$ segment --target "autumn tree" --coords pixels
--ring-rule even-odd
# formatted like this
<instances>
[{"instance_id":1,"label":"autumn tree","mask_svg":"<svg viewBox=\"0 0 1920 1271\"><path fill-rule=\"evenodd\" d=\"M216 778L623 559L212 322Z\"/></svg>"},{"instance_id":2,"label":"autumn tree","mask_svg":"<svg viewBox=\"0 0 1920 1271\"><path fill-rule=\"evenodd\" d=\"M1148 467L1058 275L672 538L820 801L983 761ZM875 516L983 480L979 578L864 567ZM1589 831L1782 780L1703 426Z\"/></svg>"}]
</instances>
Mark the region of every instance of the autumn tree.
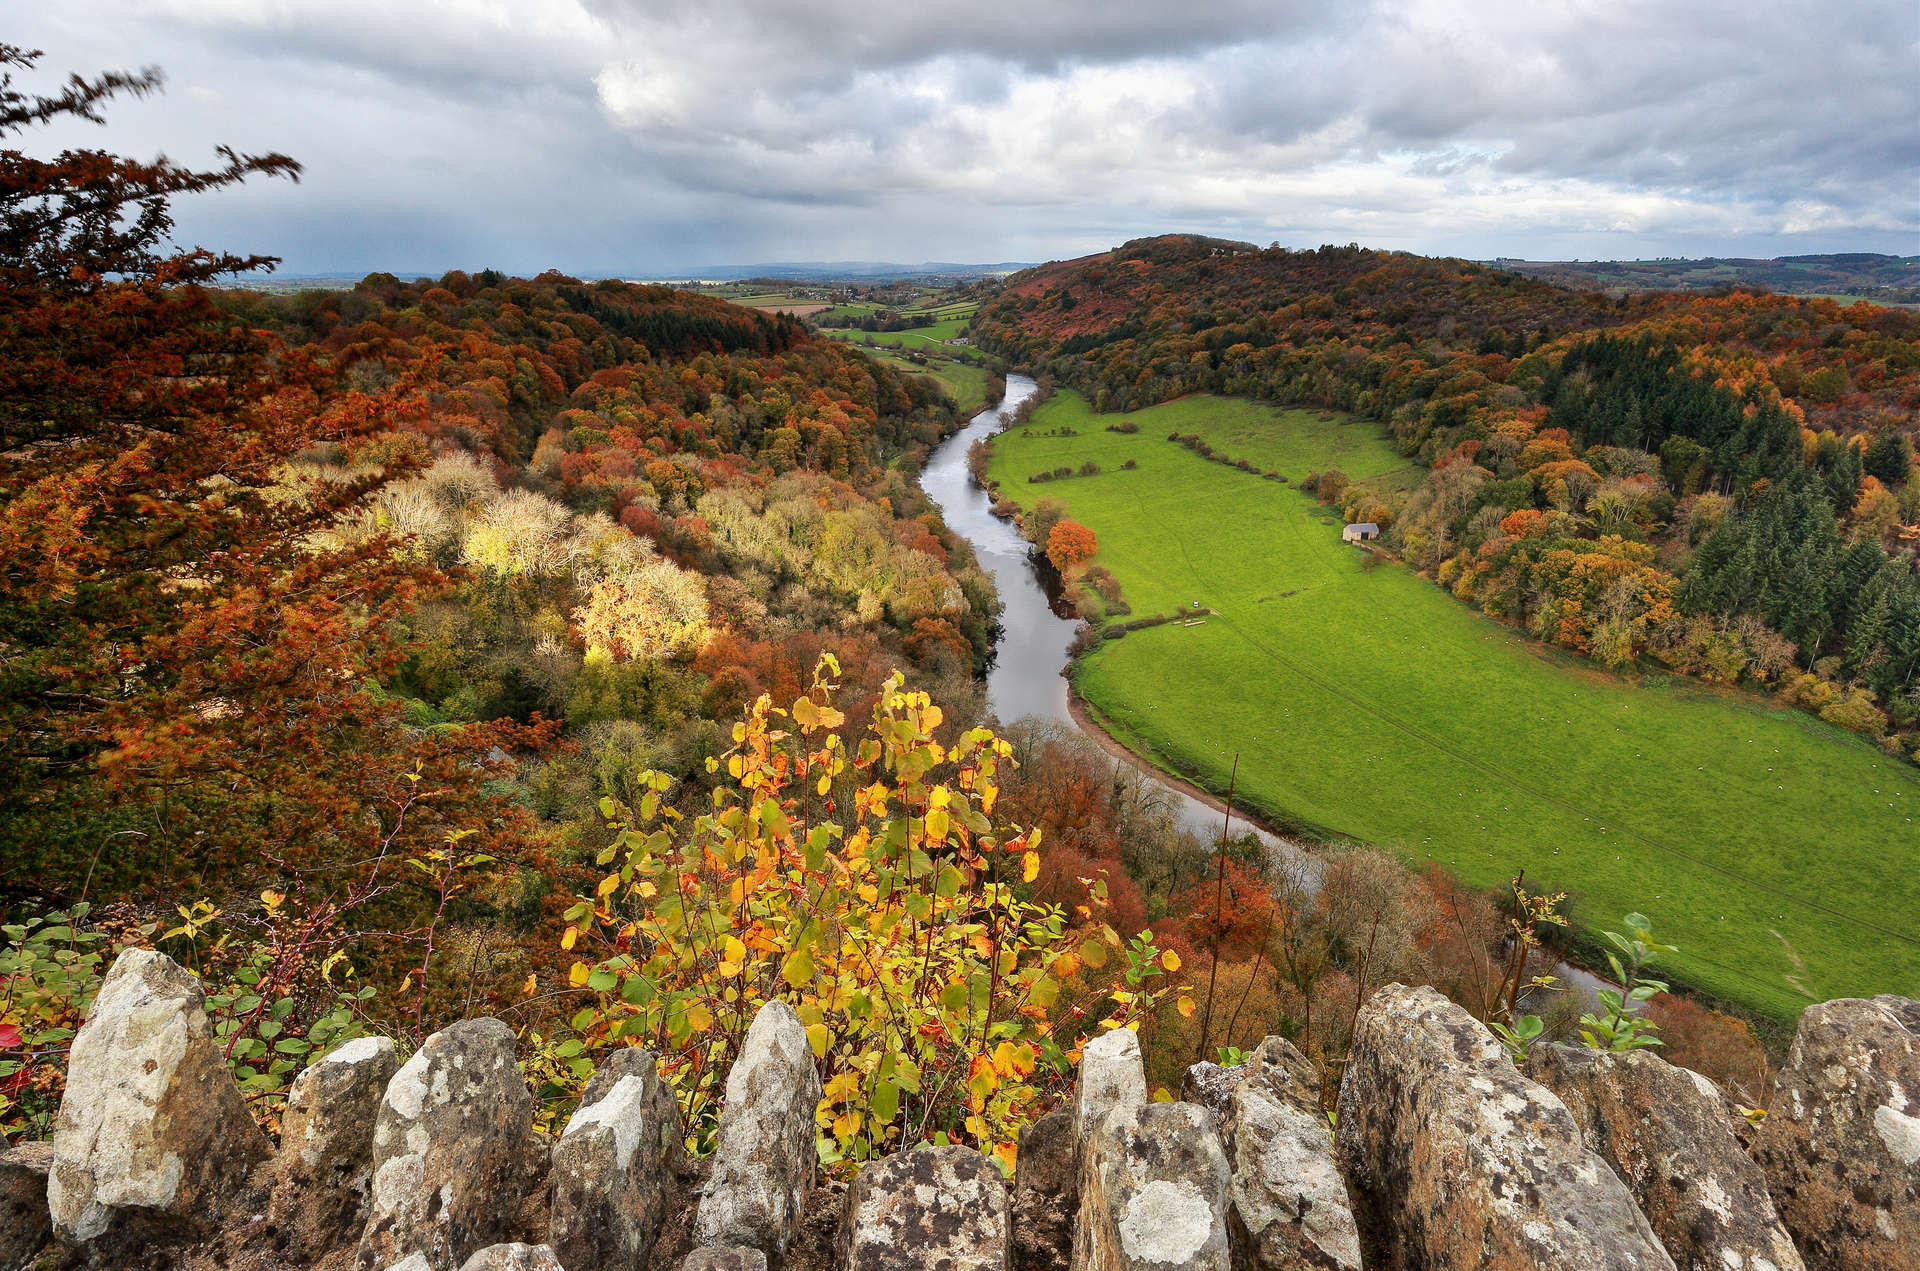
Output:
<instances>
[{"instance_id":1,"label":"autumn tree","mask_svg":"<svg viewBox=\"0 0 1920 1271\"><path fill-rule=\"evenodd\" d=\"M1054 567L1064 574L1091 559L1097 551L1097 537L1091 529L1071 520L1061 520L1052 526L1047 539L1047 555Z\"/></svg>"},{"instance_id":2,"label":"autumn tree","mask_svg":"<svg viewBox=\"0 0 1920 1271\"><path fill-rule=\"evenodd\" d=\"M274 261L172 246L171 199L263 177L298 178L292 159L224 150L207 170L80 149L40 160L10 146L0 152L0 629L0 856L10 863L8 887L100 894L169 878L219 879L321 859L362 860L379 846L437 842L456 828L498 828L505 810L483 794L476 755L500 736L473 728L405 735L394 708L367 687L399 663L392 619L443 580L377 536L350 547L324 548L322 534L425 455L419 442L395 435L404 399L352 391L342 361L308 357L221 313L205 284ZM54 95L32 95L14 83L41 55L0 44L0 142L62 118L99 122L108 99L157 91L157 71L73 79ZM305 471L295 457L323 444L353 463L346 478Z\"/></svg>"}]
</instances>

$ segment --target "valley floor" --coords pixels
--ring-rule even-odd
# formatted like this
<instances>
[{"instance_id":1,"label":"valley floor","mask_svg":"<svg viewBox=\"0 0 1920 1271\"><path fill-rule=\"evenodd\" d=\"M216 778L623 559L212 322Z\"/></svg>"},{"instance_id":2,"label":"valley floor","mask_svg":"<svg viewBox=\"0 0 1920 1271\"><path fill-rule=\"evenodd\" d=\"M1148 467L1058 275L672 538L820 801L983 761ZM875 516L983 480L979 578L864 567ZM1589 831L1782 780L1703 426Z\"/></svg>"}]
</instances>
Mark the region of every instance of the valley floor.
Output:
<instances>
[{"instance_id":1,"label":"valley floor","mask_svg":"<svg viewBox=\"0 0 1920 1271\"><path fill-rule=\"evenodd\" d=\"M1027 506L1050 496L1100 536L1096 563L1114 572L1136 616L1201 605L1214 611L1202 623L1145 628L1103 643L1076 668L1076 687L1120 739L1165 767L1217 792L1239 754L1239 796L1271 819L1392 846L1415 862L1434 860L1472 883L1497 886L1523 868L1531 885L1569 889L1577 921L1597 930L1638 909L1682 952L1669 959L1678 978L1765 1015L1789 1019L1808 1000L1913 990L1920 981L1920 773L1844 732L1766 700L1658 674L1622 678L1533 643L1394 563L1363 569L1364 552L1341 543L1338 517L1293 486L1311 468L1339 467L1355 479L1412 480L1373 424L1312 411L1282 411L1241 401L1194 397L1123 416L1094 414L1080 397L1064 391L998 441L992 471L1004 494ZM1166 438L1170 432L1199 433L1221 453L1286 475L1285 483L1209 461ZM1102 471L1036 485L1027 476L1091 460ZM1140 425L1133 435L1106 430L1124 418Z\"/></svg>"}]
</instances>

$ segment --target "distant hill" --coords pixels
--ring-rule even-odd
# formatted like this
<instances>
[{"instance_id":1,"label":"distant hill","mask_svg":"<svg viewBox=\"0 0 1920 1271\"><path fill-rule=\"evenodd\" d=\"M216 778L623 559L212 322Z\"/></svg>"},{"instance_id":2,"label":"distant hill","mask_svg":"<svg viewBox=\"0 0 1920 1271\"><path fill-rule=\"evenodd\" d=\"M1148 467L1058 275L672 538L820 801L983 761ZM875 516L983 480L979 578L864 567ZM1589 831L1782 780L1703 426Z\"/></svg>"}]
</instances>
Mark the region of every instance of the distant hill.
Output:
<instances>
[{"instance_id":1,"label":"distant hill","mask_svg":"<svg viewBox=\"0 0 1920 1271\"><path fill-rule=\"evenodd\" d=\"M707 266L676 273L651 275L645 281L738 281L760 279L821 281L858 280L867 282L906 279L959 280L1004 276L1032 266L1033 262L1009 262L970 264L947 262L926 262L915 264L863 261L817 262L788 262Z\"/></svg>"},{"instance_id":2,"label":"distant hill","mask_svg":"<svg viewBox=\"0 0 1920 1271\"><path fill-rule=\"evenodd\" d=\"M1574 288L1595 288L1621 293L1668 290L1687 291L1734 287L1791 294L1865 298L1884 304L1920 304L1920 256L1905 257L1871 253L1784 256L1776 259L1720 258L1617 261L1529 261L1502 257L1486 263Z\"/></svg>"}]
</instances>

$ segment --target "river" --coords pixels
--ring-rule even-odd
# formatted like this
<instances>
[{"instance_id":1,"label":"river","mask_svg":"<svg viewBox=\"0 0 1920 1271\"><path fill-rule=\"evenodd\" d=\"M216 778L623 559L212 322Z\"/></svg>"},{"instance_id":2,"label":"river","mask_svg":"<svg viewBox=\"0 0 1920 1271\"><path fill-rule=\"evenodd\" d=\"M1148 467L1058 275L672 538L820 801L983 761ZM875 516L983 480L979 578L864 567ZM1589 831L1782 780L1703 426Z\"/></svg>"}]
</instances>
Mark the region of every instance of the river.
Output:
<instances>
[{"instance_id":1,"label":"river","mask_svg":"<svg viewBox=\"0 0 1920 1271\"><path fill-rule=\"evenodd\" d=\"M1078 621L1059 612L1050 599L1029 556L1028 545L1010 522L991 514L992 498L973 481L966 465L971 445L1000 431L1017 408L1036 393L1035 380L1016 374L1008 376L1003 402L980 412L963 429L933 450L920 474L920 485L940 509L948 527L969 542L982 567L990 573L1003 604L1002 633L988 677L988 705L1003 722L1030 716L1056 721L1083 733L1142 772L1175 809L1181 826L1204 841L1217 841L1225 821L1220 807L1168 782L1163 775L1105 736L1089 731L1071 710L1065 670ZM1233 832L1252 831L1278 853L1297 857L1317 875L1316 862L1294 845L1234 815Z\"/></svg>"}]
</instances>

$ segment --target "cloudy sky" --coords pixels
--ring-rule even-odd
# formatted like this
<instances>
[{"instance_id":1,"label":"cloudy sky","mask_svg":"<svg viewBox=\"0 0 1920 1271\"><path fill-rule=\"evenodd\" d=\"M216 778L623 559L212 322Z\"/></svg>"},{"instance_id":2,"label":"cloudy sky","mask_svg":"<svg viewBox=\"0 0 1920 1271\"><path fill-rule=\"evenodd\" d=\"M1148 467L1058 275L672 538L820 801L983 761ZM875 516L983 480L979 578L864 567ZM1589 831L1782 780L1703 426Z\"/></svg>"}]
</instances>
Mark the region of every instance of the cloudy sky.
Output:
<instances>
[{"instance_id":1,"label":"cloudy sky","mask_svg":"<svg viewBox=\"0 0 1920 1271\"><path fill-rule=\"evenodd\" d=\"M205 161L216 144L289 153L307 166L302 183L264 182L181 206L181 238L208 246L279 253L293 272L476 268L634 275L767 260L1032 261L1096 251L1137 235L1184 229L1296 246L1346 241L1432 253L1543 258L1791 254L1848 249L1920 254L1920 8L1911 0L1414 0L1403 4L1288 0L983 0L925 5L849 0L53 0L16 7L0 39L46 50L49 72L160 65L169 82L163 97L113 106L108 129L42 131L24 139L30 150L75 143Z\"/></svg>"}]
</instances>

